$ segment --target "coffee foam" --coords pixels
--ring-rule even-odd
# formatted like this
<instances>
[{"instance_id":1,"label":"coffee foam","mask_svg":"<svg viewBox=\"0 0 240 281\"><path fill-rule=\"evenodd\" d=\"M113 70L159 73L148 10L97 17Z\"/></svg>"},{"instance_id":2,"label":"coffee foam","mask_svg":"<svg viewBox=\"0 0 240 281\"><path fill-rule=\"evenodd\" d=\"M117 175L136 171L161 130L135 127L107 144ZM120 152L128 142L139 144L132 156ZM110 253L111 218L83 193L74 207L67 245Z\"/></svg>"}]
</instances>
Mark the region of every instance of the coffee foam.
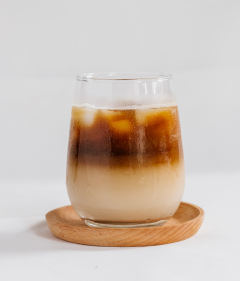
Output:
<instances>
[{"instance_id":1,"label":"coffee foam","mask_svg":"<svg viewBox=\"0 0 240 281\"><path fill-rule=\"evenodd\" d=\"M84 108L91 109L95 109L117 110L128 110L147 109L151 109L162 108L173 107L177 106L176 100L171 102L166 102L154 104L146 105L148 104L136 105L128 105L124 106L108 107L109 106L104 107L100 107L86 103L80 104L81 105L75 104L73 104L73 107Z\"/></svg>"}]
</instances>

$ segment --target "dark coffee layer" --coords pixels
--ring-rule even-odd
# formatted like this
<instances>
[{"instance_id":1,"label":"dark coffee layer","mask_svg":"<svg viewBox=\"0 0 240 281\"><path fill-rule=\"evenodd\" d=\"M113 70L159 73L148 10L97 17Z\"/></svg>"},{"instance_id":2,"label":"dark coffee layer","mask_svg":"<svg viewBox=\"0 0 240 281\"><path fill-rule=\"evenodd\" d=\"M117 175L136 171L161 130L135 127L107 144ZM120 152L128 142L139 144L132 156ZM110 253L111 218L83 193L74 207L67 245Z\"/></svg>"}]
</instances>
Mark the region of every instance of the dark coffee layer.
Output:
<instances>
[{"instance_id":1,"label":"dark coffee layer","mask_svg":"<svg viewBox=\"0 0 240 281\"><path fill-rule=\"evenodd\" d=\"M72 107L72 116L70 128L70 132L68 152L68 164L75 164L83 162L95 165L120 166L126 167L142 165L144 166L163 163L171 164L179 160L182 156L182 147L178 111L177 106L152 109L105 110L76 107Z\"/></svg>"}]
</instances>

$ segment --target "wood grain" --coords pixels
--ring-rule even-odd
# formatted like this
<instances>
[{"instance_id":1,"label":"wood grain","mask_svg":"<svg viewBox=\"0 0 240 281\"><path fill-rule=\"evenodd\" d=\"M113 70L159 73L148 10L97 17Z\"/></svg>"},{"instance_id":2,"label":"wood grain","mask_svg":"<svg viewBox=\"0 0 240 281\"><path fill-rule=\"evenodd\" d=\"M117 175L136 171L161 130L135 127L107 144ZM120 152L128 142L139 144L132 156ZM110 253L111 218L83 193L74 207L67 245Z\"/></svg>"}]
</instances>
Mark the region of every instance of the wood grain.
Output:
<instances>
[{"instance_id":1,"label":"wood grain","mask_svg":"<svg viewBox=\"0 0 240 281\"><path fill-rule=\"evenodd\" d=\"M167 223L162 226L146 228L118 229L104 228L93 228L86 225L80 218L75 211L72 206L66 206L53 210L46 214L46 218L48 226L53 235L60 239L75 243L89 245L111 247L125 247L148 246L167 244L185 240L195 235L200 228L202 224L204 216L204 211L199 207L192 204L182 202L174 215Z\"/></svg>"}]
</instances>

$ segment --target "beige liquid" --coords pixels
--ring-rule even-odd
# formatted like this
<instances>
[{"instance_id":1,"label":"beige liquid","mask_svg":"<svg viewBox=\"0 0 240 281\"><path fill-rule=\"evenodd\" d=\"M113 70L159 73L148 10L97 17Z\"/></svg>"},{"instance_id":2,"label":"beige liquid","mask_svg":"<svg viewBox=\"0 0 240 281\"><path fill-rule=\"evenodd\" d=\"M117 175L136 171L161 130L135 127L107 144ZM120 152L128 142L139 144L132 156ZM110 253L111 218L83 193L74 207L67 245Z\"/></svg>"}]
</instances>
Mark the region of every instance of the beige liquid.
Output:
<instances>
[{"instance_id":1,"label":"beige liquid","mask_svg":"<svg viewBox=\"0 0 240 281\"><path fill-rule=\"evenodd\" d=\"M151 109L105 110L73 107L69 144L67 172L67 187L70 200L73 206L81 218L101 222L117 222L126 223L133 222L137 223L154 222L170 218L176 211L181 201L184 188L184 166L178 113L177 106Z\"/></svg>"}]
</instances>

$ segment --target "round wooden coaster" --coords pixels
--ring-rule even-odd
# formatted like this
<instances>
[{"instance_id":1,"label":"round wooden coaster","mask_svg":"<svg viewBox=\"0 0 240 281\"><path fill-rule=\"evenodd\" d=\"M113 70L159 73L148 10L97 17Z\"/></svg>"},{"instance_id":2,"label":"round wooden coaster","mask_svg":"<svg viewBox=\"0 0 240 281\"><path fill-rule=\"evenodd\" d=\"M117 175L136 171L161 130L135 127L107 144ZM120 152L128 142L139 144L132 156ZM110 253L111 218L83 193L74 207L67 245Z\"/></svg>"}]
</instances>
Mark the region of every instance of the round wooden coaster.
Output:
<instances>
[{"instance_id":1,"label":"round wooden coaster","mask_svg":"<svg viewBox=\"0 0 240 281\"><path fill-rule=\"evenodd\" d=\"M75 211L72 206L66 206L53 210L46 214L46 218L48 226L53 235L63 240L75 243L98 246L115 247L151 246L172 243L184 240L195 235L200 228L202 224L204 216L204 211L198 206L191 204L182 202L174 215L167 223L162 226L145 228L119 229L103 228L93 228L86 225L80 218Z\"/></svg>"}]
</instances>

